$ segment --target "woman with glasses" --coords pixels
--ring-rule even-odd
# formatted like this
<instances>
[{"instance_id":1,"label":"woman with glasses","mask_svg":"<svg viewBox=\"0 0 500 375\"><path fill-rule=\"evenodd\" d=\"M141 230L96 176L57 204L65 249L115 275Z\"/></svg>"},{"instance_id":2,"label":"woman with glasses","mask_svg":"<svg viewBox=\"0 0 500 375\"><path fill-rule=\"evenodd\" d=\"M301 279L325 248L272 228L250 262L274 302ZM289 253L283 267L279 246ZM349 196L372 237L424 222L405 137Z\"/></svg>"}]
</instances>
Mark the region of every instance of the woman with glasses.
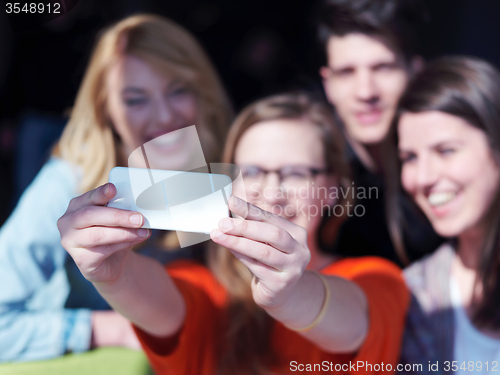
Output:
<instances>
[{"instance_id":1,"label":"woman with glasses","mask_svg":"<svg viewBox=\"0 0 500 375\"><path fill-rule=\"evenodd\" d=\"M224 218L210 235L217 245L208 251L206 266L184 261L171 264L165 269L157 262L130 251L129 243L139 242L140 226L131 224L129 218L133 213L103 206L116 192L114 186L108 184L74 199L69 210L59 221L62 242L83 273L115 309L131 320L157 374L253 374L286 373L290 371L364 373L395 370L404 322L404 316L409 298L399 269L387 261L376 258L341 259L323 251L317 240L320 221L325 213L339 213L349 202L336 194L348 175L342 152L341 136L332 122L329 108L303 92L273 96L251 104L239 115L232 126L222 160L240 166L245 186L235 186L228 204L234 218ZM93 219L85 218L85 210L97 206ZM89 235L84 239L77 232L84 224ZM90 231L100 231L102 240L96 241ZM339 223L345 215L345 209L338 218Z\"/></svg>"}]
</instances>

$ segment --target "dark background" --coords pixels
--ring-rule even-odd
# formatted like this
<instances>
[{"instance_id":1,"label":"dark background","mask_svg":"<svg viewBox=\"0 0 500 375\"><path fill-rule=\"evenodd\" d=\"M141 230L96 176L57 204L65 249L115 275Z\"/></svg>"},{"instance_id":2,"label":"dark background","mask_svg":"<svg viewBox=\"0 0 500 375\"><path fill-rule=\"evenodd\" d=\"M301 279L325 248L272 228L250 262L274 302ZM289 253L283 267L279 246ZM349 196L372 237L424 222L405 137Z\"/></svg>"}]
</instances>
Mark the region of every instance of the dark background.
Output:
<instances>
[{"instance_id":1,"label":"dark background","mask_svg":"<svg viewBox=\"0 0 500 375\"><path fill-rule=\"evenodd\" d=\"M157 13L175 20L193 33L205 48L213 61L237 110L257 97L276 92L299 87L319 87L318 69L323 60L316 42L313 14L317 1L309 0L233 0L229 1L169 0L118 1L114 0L65 0L75 6L61 17L40 25L20 24L5 15L5 1L0 3L0 226L9 215L21 193L48 157L48 150L64 125L64 115L72 105L98 31L103 27L126 16L139 12ZM424 57L428 59L444 54L470 54L484 58L500 66L500 0L426 0L432 22L421 34Z\"/></svg>"}]
</instances>

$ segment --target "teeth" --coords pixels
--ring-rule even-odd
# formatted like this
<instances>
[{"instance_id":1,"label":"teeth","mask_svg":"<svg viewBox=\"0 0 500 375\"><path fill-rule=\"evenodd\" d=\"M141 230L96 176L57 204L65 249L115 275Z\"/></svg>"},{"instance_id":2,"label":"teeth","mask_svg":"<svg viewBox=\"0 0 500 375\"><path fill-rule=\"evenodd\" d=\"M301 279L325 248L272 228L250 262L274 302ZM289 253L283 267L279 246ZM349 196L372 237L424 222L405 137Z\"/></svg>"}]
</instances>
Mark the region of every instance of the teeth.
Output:
<instances>
[{"instance_id":1,"label":"teeth","mask_svg":"<svg viewBox=\"0 0 500 375\"><path fill-rule=\"evenodd\" d=\"M433 193L429 195L428 200L431 206L437 206L445 204L452 200L455 196L456 194L452 192L436 192L438 193Z\"/></svg>"},{"instance_id":2,"label":"teeth","mask_svg":"<svg viewBox=\"0 0 500 375\"><path fill-rule=\"evenodd\" d=\"M181 138L182 136L182 132L178 131L173 131L175 132L168 133L161 136L157 137L150 141L153 145L160 146L169 146L173 145L178 142Z\"/></svg>"}]
</instances>

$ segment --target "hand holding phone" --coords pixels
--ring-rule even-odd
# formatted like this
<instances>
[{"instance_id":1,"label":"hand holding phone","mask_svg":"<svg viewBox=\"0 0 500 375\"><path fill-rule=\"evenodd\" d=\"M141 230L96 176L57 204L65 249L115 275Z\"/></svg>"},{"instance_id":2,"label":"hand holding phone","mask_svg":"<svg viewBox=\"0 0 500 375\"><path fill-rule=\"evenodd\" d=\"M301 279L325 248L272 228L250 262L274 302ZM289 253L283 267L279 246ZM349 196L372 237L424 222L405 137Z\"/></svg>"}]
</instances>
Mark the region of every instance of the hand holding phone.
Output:
<instances>
[{"instance_id":1,"label":"hand holding phone","mask_svg":"<svg viewBox=\"0 0 500 375\"><path fill-rule=\"evenodd\" d=\"M228 199L232 193L232 181L230 177L220 174L189 172L134 168L115 167L110 171L109 181L117 187L117 195L107 203L109 207L117 208L140 212L145 218L143 228L147 228L200 233L209 233L218 226L218 222L223 218L229 216Z\"/></svg>"}]
</instances>

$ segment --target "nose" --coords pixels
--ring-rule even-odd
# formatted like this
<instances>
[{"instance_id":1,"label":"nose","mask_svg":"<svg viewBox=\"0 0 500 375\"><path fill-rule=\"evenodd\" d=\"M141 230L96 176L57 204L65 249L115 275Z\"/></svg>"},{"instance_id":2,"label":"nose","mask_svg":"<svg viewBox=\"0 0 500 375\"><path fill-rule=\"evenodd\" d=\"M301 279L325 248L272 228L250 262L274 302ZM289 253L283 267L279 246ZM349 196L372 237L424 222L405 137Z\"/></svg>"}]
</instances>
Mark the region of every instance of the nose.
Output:
<instances>
[{"instance_id":1,"label":"nose","mask_svg":"<svg viewBox=\"0 0 500 375\"><path fill-rule=\"evenodd\" d=\"M379 93L378 88L373 72L367 69L359 71L356 78L356 82L355 93L358 100L372 104L374 104L378 101L379 97Z\"/></svg>"},{"instance_id":2,"label":"nose","mask_svg":"<svg viewBox=\"0 0 500 375\"><path fill-rule=\"evenodd\" d=\"M266 210L273 211L273 207L275 207L283 205L285 200L284 192L281 186L281 181L278 173L269 172L266 176L263 185L263 198L268 209Z\"/></svg>"},{"instance_id":3,"label":"nose","mask_svg":"<svg viewBox=\"0 0 500 375\"><path fill-rule=\"evenodd\" d=\"M428 155L424 156L423 154L418 162L417 167L417 173L416 184L419 189L427 189L433 186L437 182L439 175L439 167L438 162Z\"/></svg>"},{"instance_id":4,"label":"nose","mask_svg":"<svg viewBox=\"0 0 500 375\"><path fill-rule=\"evenodd\" d=\"M173 110L168 100L164 100L163 98L158 100L157 99L156 112L156 118L157 122L163 125L167 125L171 123L174 118Z\"/></svg>"}]
</instances>

